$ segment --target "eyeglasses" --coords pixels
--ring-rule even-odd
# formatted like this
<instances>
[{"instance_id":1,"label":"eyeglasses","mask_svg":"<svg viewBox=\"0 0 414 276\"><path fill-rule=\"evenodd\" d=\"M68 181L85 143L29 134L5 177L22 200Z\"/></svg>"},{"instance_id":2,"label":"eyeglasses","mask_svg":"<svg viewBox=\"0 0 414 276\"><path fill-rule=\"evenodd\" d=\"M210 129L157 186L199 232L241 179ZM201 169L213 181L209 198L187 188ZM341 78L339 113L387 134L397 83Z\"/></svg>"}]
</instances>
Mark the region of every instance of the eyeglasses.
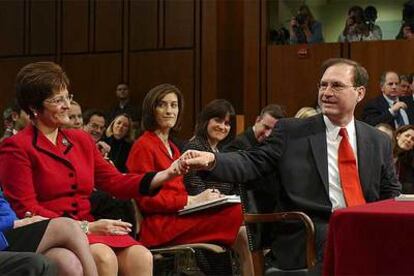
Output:
<instances>
[{"instance_id":1,"label":"eyeglasses","mask_svg":"<svg viewBox=\"0 0 414 276\"><path fill-rule=\"evenodd\" d=\"M74 95L72 94L68 94L68 95L56 97L51 99L46 99L45 102L55 105L63 105L63 104L68 102L70 103L73 99Z\"/></svg>"},{"instance_id":2,"label":"eyeglasses","mask_svg":"<svg viewBox=\"0 0 414 276\"><path fill-rule=\"evenodd\" d=\"M342 91L348 88L356 88L356 86L352 85L346 85L342 83L338 82L331 82L333 83L325 82L321 82L321 83L317 85L319 91L325 92L329 87L331 88L333 92L337 93Z\"/></svg>"}]
</instances>

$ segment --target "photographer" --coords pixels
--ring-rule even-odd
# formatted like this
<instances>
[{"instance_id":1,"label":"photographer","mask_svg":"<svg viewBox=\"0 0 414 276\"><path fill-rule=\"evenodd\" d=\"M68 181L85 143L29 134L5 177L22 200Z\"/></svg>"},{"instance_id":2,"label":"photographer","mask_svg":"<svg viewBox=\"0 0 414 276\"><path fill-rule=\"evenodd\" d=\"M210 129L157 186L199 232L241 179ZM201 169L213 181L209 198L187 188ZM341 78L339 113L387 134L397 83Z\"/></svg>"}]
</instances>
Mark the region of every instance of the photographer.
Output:
<instances>
[{"instance_id":1,"label":"photographer","mask_svg":"<svg viewBox=\"0 0 414 276\"><path fill-rule=\"evenodd\" d=\"M322 26L320 22L315 20L308 6L303 4L299 9L297 15L293 17L290 23L290 44L302 44L307 43L311 44L316 43L320 43L324 41L322 31Z\"/></svg>"},{"instance_id":2,"label":"photographer","mask_svg":"<svg viewBox=\"0 0 414 276\"><path fill-rule=\"evenodd\" d=\"M371 31L365 21L364 12L363 8L359 6L352 6L348 11L348 15L345 26L343 32L339 36L338 41L341 42L367 41L370 40L380 40L381 38L378 33Z\"/></svg>"},{"instance_id":3,"label":"photographer","mask_svg":"<svg viewBox=\"0 0 414 276\"><path fill-rule=\"evenodd\" d=\"M374 37L376 37L381 40L382 38L382 32L381 27L375 24L377 17L377 9L373 6L367 6L364 10L365 21L367 25L370 32L372 32Z\"/></svg>"},{"instance_id":4,"label":"photographer","mask_svg":"<svg viewBox=\"0 0 414 276\"><path fill-rule=\"evenodd\" d=\"M402 16L402 24L399 32L397 36L396 35L396 39L411 39L410 32L409 34L411 27L409 27L414 25L414 0L410 0L406 2L405 2L403 7Z\"/></svg>"}]
</instances>

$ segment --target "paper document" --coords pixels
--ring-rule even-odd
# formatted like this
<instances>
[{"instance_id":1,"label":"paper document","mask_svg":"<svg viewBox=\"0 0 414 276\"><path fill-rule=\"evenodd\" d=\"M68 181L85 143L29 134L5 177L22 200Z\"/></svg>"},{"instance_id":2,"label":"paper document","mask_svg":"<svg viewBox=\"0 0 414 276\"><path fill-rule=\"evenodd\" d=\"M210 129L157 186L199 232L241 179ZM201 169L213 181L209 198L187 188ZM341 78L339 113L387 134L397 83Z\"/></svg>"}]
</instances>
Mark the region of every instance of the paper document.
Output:
<instances>
[{"instance_id":1,"label":"paper document","mask_svg":"<svg viewBox=\"0 0 414 276\"><path fill-rule=\"evenodd\" d=\"M198 211L217 206L225 204L238 203L240 203L240 196L236 195L226 195L224 197L196 204L190 205L191 206L186 206L182 209L178 211L178 214L181 215L187 214Z\"/></svg>"},{"instance_id":2,"label":"paper document","mask_svg":"<svg viewBox=\"0 0 414 276\"><path fill-rule=\"evenodd\" d=\"M400 194L399 196L395 197L395 200L398 201L414 201L414 194Z\"/></svg>"}]
</instances>

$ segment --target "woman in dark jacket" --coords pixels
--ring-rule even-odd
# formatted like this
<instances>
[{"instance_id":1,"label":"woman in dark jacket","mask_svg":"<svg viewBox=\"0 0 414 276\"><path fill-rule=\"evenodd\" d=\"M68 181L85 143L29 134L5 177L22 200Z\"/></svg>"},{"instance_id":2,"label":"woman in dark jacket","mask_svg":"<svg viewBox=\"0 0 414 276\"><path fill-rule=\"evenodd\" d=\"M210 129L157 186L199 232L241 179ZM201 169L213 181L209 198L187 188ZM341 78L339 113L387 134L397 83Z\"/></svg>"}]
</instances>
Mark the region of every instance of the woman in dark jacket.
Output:
<instances>
[{"instance_id":1,"label":"woman in dark jacket","mask_svg":"<svg viewBox=\"0 0 414 276\"><path fill-rule=\"evenodd\" d=\"M108 154L108 157L114 164L119 171L125 173L127 172L126 166L126 162L132 145L133 136L132 127L132 120L128 114L121 114L116 116L112 122L111 122L106 131L106 137L102 140L107 143L111 148Z\"/></svg>"},{"instance_id":2,"label":"woman in dark jacket","mask_svg":"<svg viewBox=\"0 0 414 276\"><path fill-rule=\"evenodd\" d=\"M395 137L394 152L394 156L396 171L398 178L402 185L402 193L414 193L414 150L413 152L414 144L414 125L406 125L396 130Z\"/></svg>"}]
</instances>

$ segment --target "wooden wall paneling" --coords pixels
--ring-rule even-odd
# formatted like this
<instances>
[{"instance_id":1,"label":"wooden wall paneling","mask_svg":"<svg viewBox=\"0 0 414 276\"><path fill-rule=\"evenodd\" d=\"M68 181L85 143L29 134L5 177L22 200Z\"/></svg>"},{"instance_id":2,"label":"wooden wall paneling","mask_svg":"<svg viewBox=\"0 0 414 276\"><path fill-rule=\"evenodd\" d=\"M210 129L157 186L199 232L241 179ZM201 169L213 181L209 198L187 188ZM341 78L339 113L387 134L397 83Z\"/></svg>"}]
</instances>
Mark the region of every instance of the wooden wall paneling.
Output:
<instances>
[{"instance_id":1,"label":"wooden wall paneling","mask_svg":"<svg viewBox=\"0 0 414 276\"><path fill-rule=\"evenodd\" d=\"M266 49L265 45L262 45L261 36L261 18L262 20L261 5L263 1L257 0L253 0L251 1L245 1L244 12L244 43L243 85L243 97L244 99L242 112L246 121L245 122L246 126L252 125L261 108L261 95L262 97L261 80L262 67L261 64L261 56L262 48Z\"/></svg>"},{"instance_id":2,"label":"wooden wall paneling","mask_svg":"<svg viewBox=\"0 0 414 276\"><path fill-rule=\"evenodd\" d=\"M195 1L195 27L194 25L195 30L194 35L195 35L194 44L195 42L193 54L194 60L193 66L194 74L194 104L192 108L194 113L192 114L198 114L200 110L201 104L200 106L201 100L201 1Z\"/></svg>"},{"instance_id":3,"label":"wooden wall paneling","mask_svg":"<svg viewBox=\"0 0 414 276\"><path fill-rule=\"evenodd\" d=\"M200 93L200 101L197 103L200 107L205 105L209 102L217 97L217 68L218 64L217 57L217 35L218 31L217 12L217 1L203 0L205 1L201 1L201 24L200 28L201 34L201 47L200 54L201 58L200 71L201 82Z\"/></svg>"},{"instance_id":4,"label":"wooden wall paneling","mask_svg":"<svg viewBox=\"0 0 414 276\"><path fill-rule=\"evenodd\" d=\"M122 28L123 22L122 17L123 1L115 0L107 0L105 1L96 1L95 12L95 49L97 52L102 51L120 51L122 48Z\"/></svg>"},{"instance_id":5,"label":"wooden wall paneling","mask_svg":"<svg viewBox=\"0 0 414 276\"><path fill-rule=\"evenodd\" d=\"M109 111L117 101L115 94L115 87L121 80L121 74L122 64L121 66L122 55L117 53L112 53L110 54L78 55L66 55L62 56L62 64L71 82L71 91L75 96L75 100L81 104L84 110L91 108L97 108Z\"/></svg>"},{"instance_id":6,"label":"wooden wall paneling","mask_svg":"<svg viewBox=\"0 0 414 276\"><path fill-rule=\"evenodd\" d=\"M130 44L129 46L131 51L147 49L156 49L158 44L158 32L159 34L158 25L158 1L130 1L130 22L129 26L130 30Z\"/></svg>"},{"instance_id":7,"label":"wooden wall paneling","mask_svg":"<svg viewBox=\"0 0 414 276\"><path fill-rule=\"evenodd\" d=\"M89 50L89 30L90 26L89 13L89 8L90 8L88 0L63 0L62 7L62 49L63 53L87 53Z\"/></svg>"},{"instance_id":8,"label":"wooden wall paneling","mask_svg":"<svg viewBox=\"0 0 414 276\"><path fill-rule=\"evenodd\" d=\"M362 102L357 106L357 116L360 115L365 104L369 100L381 94L379 82L382 72L389 70L393 70L400 74L414 73L414 41L396 40L398 41L381 41L365 42L351 43L350 54L352 59L361 63L368 71L370 78L366 96Z\"/></svg>"},{"instance_id":9,"label":"wooden wall paneling","mask_svg":"<svg viewBox=\"0 0 414 276\"><path fill-rule=\"evenodd\" d=\"M46 54L50 55L56 53L56 1L38 1L32 0L30 3L30 12L29 53L32 55L42 55Z\"/></svg>"},{"instance_id":10,"label":"wooden wall paneling","mask_svg":"<svg viewBox=\"0 0 414 276\"><path fill-rule=\"evenodd\" d=\"M194 46L195 14L195 0L183 0L179 1L175 0L165 0L165 22L164 20L165 28L165 48L181 48L192 47Z\"/></svg>"},{"instance_id":11,"label":"wooden wall paneling","mask_svg":"<svg viewBox=\"0 0 414 276\"><path fill-rule=\"evenodd\" d=\"M0 35L1 39L0 48L0 56L7 56L24 55L24 49L25 39L24 35L25 17L25 6L23 0L4 0L0 2Z\"/></svg>"},{"instance_id":12,"label":"wooden wall paneling","mask_svg":"<svg viewBox=\"0 0 414 276\"><path fill-rule=\"evenodd\" d=\"M1 94L0 107L1 121L2 119L2 113L6 107L10 104L15 97L15 79L18 72L22 67L30 63L40 61L53 61L53 56L42 56L44 57L30 58L23 57L19 58L5 59L0 59L0 88Z\"/></svg>"},{"instance_id":13,"label":"wooden wall paneling","mask_svg":"<svg viewBox=\"0 0 414 276\"><path fill-rule=\"evenodd\" d=\"M233 105L237 113L243 113L244 100L241 96L243 92L243 67L244 63L243 56L243 45L244 11L243 9L244 1L218 1L218 24L219 30L217 33L217 60L218 60L216 72L217 72L217 97L229 100Z\"/></svg>"},{"instance_id":14,"label":"wooden wall paneling","mask_svg":"<svg viewBox=\"0 0 414 276\"><path fill-rule=\"evenodd\" d=\"M146 93L153 87L162 83L170 83L177 86L183 94L185 102L184 118L183 125L180 135L181 137L190 138L193 132L195 114L193 113L194 99L194 91L193 50L177 50L175 51L148 51L131 54L130 65L130 84L131 96L138 100L137 103L141 105Z\"/></svg>"},{"instance_id":15,"label":"wooden wall paneling","mask_svg":"<svg viewBox=\"0 0 414 276\"><path fill-rule=\"evenodd\" d=\"M268 72L267 76L268 82L268 102L279 104L285 107L288 116L292 116L296 113L298 109L304 106L315 106L317 102L317 86L320 76L320 66L328 58L340 57L340 43L334 43L330 44L326 43L309 46L299 45L275 45L269 46L268 59ZM299 58L297 52L306 48L308 53L306 58Z\"/></svg>"}]
</instances>

